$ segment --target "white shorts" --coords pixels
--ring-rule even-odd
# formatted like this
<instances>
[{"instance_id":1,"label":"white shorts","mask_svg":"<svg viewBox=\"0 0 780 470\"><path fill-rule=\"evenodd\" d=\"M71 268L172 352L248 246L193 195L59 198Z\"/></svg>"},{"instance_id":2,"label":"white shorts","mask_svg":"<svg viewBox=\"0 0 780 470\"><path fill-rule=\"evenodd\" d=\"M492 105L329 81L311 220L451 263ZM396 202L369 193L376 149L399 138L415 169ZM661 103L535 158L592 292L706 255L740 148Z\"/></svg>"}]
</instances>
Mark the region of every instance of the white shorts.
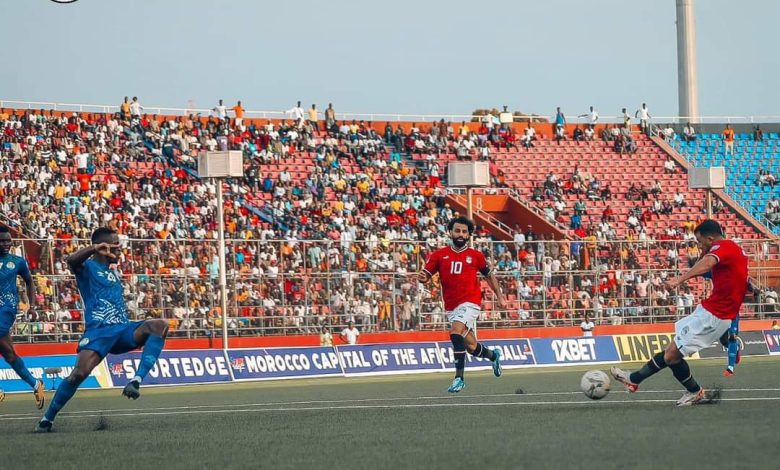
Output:
<instances>
[{"instance_id":1,"label":"white shorts","mask_svg":"<svg viewBox=\"0 0 780 470\"><path fill-rule=\"evenodd\" d=\"M467 302L459 305L453 310L447 312L447 318L450 323L452 323L456 321L465 324L469 330L476 330L476 322L479 317L481 310L479 306L475 304Z\"/></svg>"},{"instance_id":2,"label":"white shorts","mask_svg":"<svg viewBox=\"0 0 780 470\"><path fill-rule=\"evenodd\" d=\"M699 304L692 314L681 319L675 323L675 336L674 340L679 350L686 356L690 356L704 348L708 347L718 340L730 327L731 321L718 318L704 308Z\"/></svg>"}]
</instances>

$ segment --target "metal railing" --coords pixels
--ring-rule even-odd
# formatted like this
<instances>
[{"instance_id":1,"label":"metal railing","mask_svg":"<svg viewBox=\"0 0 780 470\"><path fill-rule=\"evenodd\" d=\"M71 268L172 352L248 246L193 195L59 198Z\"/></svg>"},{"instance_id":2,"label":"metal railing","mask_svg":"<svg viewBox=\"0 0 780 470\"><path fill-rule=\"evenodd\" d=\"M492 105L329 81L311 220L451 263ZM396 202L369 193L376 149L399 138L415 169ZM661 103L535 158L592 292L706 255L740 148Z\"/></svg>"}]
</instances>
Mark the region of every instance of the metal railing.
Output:
<instances>
[{"instance_id":1,"label":"metal railing","mask_svg":"<svg viewBox=\"0 0 780 470\"><path fill-rule=\"evenodd\" d=\"M437 283L421 286L415 276L436 244L419 241L360 240L355 242L227 240L228 318L228 334L237 336L315 333L324 327L337 329L352 319L364 331L427 330L442 328L445 316ZM692 281L689 287L667 292L662 281L678 274L693 263L686 252L696 253L690 242L672 241L530 241L521 246L511 242L474 241L475 248L485 252L510 303L507 309L499 309L492 294L485 288L484 312L479 323L480 328L575 325L586 312L600 324L669 321L689 311L710 288L701 280ZM131 319L160 318L168 320L173 337L219 337L222 323L216 278L215 240L125 240L120 267ZM67 341L82 331L82 306L73 276L63 271L62 258L87 241L55 241L50 243L56 271L34 274L38 297L35 317L29 318L23 304L12 332L16 341ZM775 265L780 263L780 244L770 240L740 240L752 263L751 276L763 294L743 307L745 317L762 318L776 314Z\"/></svg>"},{"instance_id":2,"label":"metal railing","mask_svg":"<svg viewBox=\"0 0 780 470\"><path fill-rule=\"evenodd\" d=\"M443 119L450 122L472 121L483 119L484 115L444 113L424 114L413 114L378 112L374 113L338 112L337 120L393 121L398 122L433 122ZM120 109L120 105L98 104L64 103L45 101L35 101L0 99L0 108L10 108L36 110L42 109L60 111L70 111L84 113L117 113ZM677 124L681 124L690 121L698 124L715 123L780 123L780 116L770 115L745 116L735 115L699 116L695 117L683 116L654 116L650 121ZM173 115L193 115L216 116L215 108L184 108L153 106L143 106L142 114ZM284 110L245 110L244 114L245 118L291 119L291 114ZM600 115L598 123L623 124L623 115ZM553 122L555 115L514 116L515 122L527 122L531 119L535 120L541 118ZM588 118L573 113L566 118L569 124L588 124ZM324 109L319 109L317 118L324 120ZM304 119L308 118L308 109L304 108ZM632 122L639 122L632 113Z\"/></svg>"}]
</instances>

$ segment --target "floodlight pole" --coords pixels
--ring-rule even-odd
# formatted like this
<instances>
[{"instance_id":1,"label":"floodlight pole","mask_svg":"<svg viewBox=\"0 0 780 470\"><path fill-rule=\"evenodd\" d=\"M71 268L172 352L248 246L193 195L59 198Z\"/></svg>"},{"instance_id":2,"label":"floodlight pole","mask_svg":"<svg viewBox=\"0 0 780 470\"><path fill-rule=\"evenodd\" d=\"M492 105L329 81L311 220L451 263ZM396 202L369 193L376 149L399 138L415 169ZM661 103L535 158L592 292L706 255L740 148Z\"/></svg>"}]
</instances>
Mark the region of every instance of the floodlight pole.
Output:
<instances>
[{"instance_id":1,"label":"floodlight pole","mask_svg":"<svg viewBox=\"0 0 780 470\"><path fill-rule=\"evenodd\" d=\"M472 200L473 188L472 186L467 186L467 217L468 219L473 221L473 204Z\"/></svg>"},{"instance_id":2,"label":"floodlight pole","mask_svg":"<svg viewBox=\"0 0 780 470\"><path fill-rule=\"evenodd\" d=\"M222 346L223 350L228 350L227 303L226 266L226 255L224 231L223 181L219 178L213 178L214 183L216 181L217 191L218 245L219 275L220 303L222 320Z\"/></svg>"}]
</instances>

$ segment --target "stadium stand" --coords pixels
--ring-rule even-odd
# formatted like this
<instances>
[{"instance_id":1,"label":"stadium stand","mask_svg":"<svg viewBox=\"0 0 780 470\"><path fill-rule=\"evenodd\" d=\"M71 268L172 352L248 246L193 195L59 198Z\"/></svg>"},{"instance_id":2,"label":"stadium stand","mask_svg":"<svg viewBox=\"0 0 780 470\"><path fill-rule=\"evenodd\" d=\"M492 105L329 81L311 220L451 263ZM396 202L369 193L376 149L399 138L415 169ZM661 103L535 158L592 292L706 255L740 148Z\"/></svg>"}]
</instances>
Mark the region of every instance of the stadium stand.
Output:
<instances>
[{"instance_id":1,"label":"stadium stand","mask_svg":"<svg viewBox=\"0 0 780 470\"><path fill-rule=\"evenodd\" d=\"M31 259L40 293L40 316L17 323L17 335L36 340L66 339L81 329L78 293L62 262L97 225L109 225L119 230L128 243L120 267L129 277L130 308L135 316L167 318L175 335L210 335L222 326L216 293L215 186L194 177L195 155L200 149L243 150L245 157L245 178L226 182L228 196L225 202L230 288L229 329L234 334L279 334L310 333L354 318L363 330L438 328L444 322L437 290L420 291L413 277L430 250L446 242L445 224L456 212L450 208L441 181L449 159L489 159L495 186L509 188L515 196L532 201L569 229L565 241L542 240L528 233L523 241L497 242L485 228L479 228L476 243L496 265L510 301L509 311L496 311L488 301L485 327L570 324L588 310L601 322L648 321L671 318L693 304L693 290L674 295L663 288L663 280L699 255L691 242L693 224L702 217L703 194L688 190L680 167L666 173L664 153L643 135L630 134L637 151L620 156L611 142L548 139L541 126L531 139L526 131L517 139L514 129L477 123L396 124L338 121L328 131L314 130L311 123L245 119L241 127L232 119L173 116L74 113L0 110L2 145L0 192L5 221L20 231L17 237L37 240L42 249ZM743 241L757 238L756 232L726 208L716 216ZM767 253L766 245L756 242L745 246L756 257ZM653 193L654 181L660 182L660 192ZM674 204L679 193L686 204ZM570 220L581 211L578 225Z\"/></svg>"},{"instance_id":2,"label":"stadium stand","mask_svg":"<svg viewBox=\"0 0 780 470\"><path fill-rule=\"evenodd\" d=\"M724 166L727 170L727 185L730 195L739 202L755 217L770 227L775 234L780 234L780 188L775 183L780 167L780 163L778 143L780 140L777 133L764 133L760 132L746 133L735 133L734 155L726 155L725 143L721 134L711 133L697 134L695 139L686 140L683 135L675 135L671 141L677 150L696 166Z\"/></svg>"}]
</instances>

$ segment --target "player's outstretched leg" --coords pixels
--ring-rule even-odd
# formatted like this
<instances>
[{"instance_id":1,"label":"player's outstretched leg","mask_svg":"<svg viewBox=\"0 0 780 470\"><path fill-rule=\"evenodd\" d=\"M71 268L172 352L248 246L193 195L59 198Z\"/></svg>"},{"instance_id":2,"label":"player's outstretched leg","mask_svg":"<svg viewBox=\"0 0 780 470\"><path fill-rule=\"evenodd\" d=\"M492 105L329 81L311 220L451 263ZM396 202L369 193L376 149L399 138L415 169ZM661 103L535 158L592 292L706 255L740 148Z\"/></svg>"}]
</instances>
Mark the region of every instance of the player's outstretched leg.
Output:
<instances>
[{"instance_id":1,"label":"player's outstretched leg","mask_svg":"<svg viewBox=\"0 0 780 470\"><path fill-rule=\"evenodd\" d=\"M34 378L27 368L22 358L16 355L10 336L6 334L0 338L0 351L3 357L22 380L30 386L33 390L36 406L38 409L42 409L45 402L44 385L42 381Z\"/></svg>"},{"instance_id":2,"label":"player's outstretched leg","mask_svg":"<svg viewBox=\"0 0 780 470\"><path fill-rule=\"evenodd\" d=\"M164 346L165 338L168 332L168 328L167 323L163 320L148 320L135 330L134 336L136 344L144 346L139 366L135 376L125 387L122 394L130 399L137 399L140 395L140 384L155 364Z\"/></svg>"},{"instance_id":3,"label":"player's outstretched leg","mask_svg":"<svg viewBox=\"0 0 780 470\"><path fill-rule=\"evenodd\" d=\"M626 388L626 390L632 393L637 391L641 382L667 367L664 357L664 352L659 352L637 371L630 373L617 367L611 367L610 372L613 378L622 383Z\"/></svg>"},{"instance_id":4,"label":"player's outstretched leg","mask_svg":"<svg viewBox=\"0 0 780 470\"><path fill-rule=\"evenodd\" d=\"M468 352L473 356L490 360L493 364L493 372L496 377L500 377L502 374L502 370L500 362L501 352L498 348L492 350L487 348L483 344L476 342L476 338L473 338L473 342L477 343L471 347L473 343L467 345ZM473 337L473 331L468 334Z\"/></svg>"},{"instance_id":5,"label":"player's outstretched leg","mask_svg":"<svg viewBox=\"0 0 780 470\"><path fill-rule=\"evenodd\" d=\"M80 385L89 375L94 368L102 361L102 357L94 351L90 350L80 350L75 367L70 376L61 382L45 414L36 427L35 432L48 432L52 430L53 423L57 415L73 396Z\"/></svg>"}]
</instances>

